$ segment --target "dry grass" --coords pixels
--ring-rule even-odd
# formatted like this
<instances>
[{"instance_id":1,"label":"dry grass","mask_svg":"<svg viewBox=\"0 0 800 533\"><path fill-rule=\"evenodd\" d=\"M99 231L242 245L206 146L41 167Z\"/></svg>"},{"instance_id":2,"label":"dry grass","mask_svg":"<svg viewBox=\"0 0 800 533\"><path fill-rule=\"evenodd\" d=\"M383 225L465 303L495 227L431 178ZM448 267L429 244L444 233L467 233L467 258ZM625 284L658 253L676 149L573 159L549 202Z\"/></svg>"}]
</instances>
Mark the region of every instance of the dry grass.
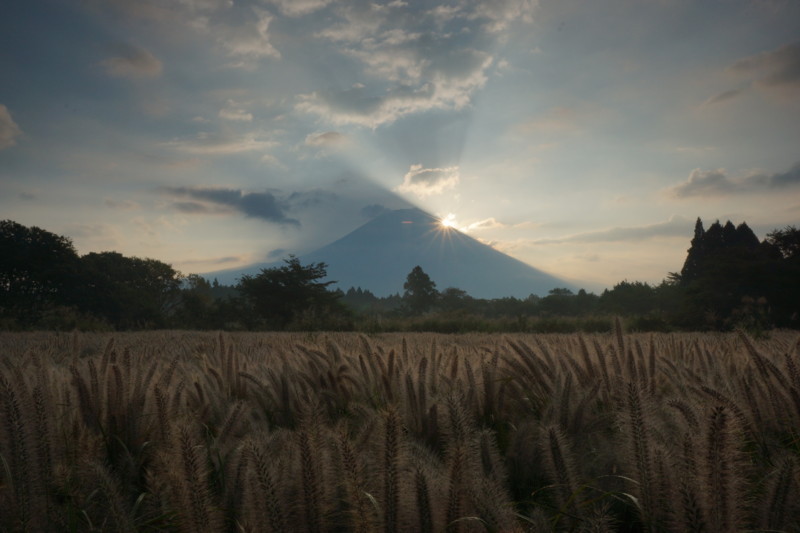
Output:
<instances>
[{"instance_id":1,"label":"dry grass","mask_svg":"<svg viewBox=\"0 0 800 533\"><path fill-rule=\"evenodd\" d=\"M0 531L388 531L800 531L800 348L796 333L779 332L757 342L743 335L625 335L618 327L612 335L490 335L216 334L181 332L97 334L3 333L0 340Z\"/></svg>"}]
</instances>

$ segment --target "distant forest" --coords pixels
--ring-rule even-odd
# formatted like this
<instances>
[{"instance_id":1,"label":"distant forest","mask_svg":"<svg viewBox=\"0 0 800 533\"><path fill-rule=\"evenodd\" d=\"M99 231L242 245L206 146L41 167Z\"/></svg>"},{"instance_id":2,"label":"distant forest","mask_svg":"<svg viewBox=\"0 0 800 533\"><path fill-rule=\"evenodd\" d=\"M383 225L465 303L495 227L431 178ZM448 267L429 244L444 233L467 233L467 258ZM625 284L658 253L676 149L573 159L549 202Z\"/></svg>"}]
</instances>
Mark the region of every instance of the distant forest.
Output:
<instances>
[{"instance_id":1,"label":"distant forest","mask_svg":"<svg viewBox=\"0 0 800 533\"><path fill-rule=\"evenodd\" d=\"M262 270L258 275L242 277L236 286L225 286L196 274L183 275L164 262L107 252L78 255L70 239L35 227L27 227L10 220L0 221L0 330L108 330L179 329L224 330L323 330L464 332L469 331L541 332L610 331L615 317L621 317L630 331L715 330L743 329L757 335L774 328L800 328L800 230L792 226L774 230L761 242L747 225L715 222L706 230L698 218L682 271L668 274L659 285L624 280L598 294L555 287L546 295L520 298L476 299L457 287L438 289L420 264L405 279L404 292L381 298L357 286L344 291L331 289L324 263L303 264L291 255L283 266Z\"/></svg>"}]
</instances>

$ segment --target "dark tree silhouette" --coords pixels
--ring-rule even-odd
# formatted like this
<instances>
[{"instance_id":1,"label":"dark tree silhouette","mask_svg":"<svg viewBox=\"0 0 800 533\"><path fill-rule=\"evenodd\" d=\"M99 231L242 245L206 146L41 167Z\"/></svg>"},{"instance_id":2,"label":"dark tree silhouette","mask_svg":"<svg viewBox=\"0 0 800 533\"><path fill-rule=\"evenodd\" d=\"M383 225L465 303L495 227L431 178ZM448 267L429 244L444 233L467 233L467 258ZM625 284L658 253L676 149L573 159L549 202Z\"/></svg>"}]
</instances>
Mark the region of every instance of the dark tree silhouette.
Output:
<instances>
[{"instance_id":1,"label":"dark tree silhouette","mask_svg":"<svg viewBox=\"0 0 800 533\"><path fill-rule=\"evenodd\" d=\"M787 226L782 229L777 229L767 234L766 242L776 248L784 259L800 259L800 230L792 226Z\"/></svg>"},{"instance_id":2,"label":"dark tree silhouette","mask_svg":"<svg viewBox=\"0 0 800 533\"><path fill-rule=\"evenodd\" d=\"M298 258L291 255L284 266L260 270L260 274L253 276L246 275L241 278L238 288L257 315L263 319L268 327L284 328L307 314L322 316L338 308L337 301L342 293L329 291L327 287L336 281L319 281L327 276L327 265L323 263L314 263L303 266Z\"/></svg>"},{"instance_id":3,"label":"dark tree silhouette","mask_svg":"<svg viewBox=\"0 0 800 533\"><path fill-rule=\"evenodd\" d=\"M438 295L436 285L420 266L415 266L408 275L404 287L404 300L410 312L417 314L423 313L430 309L436 302Z\"/></svg>"},{"instance_id":4,"label":"dark tree silhouette","mask_svg":"<svg viewBox=\"0 0 800 533\"><path fill-rule=\"evenodd\" d=\"M116 252L88 253L81 257L82 296L78 302L79 309L105 318L118 328L127 329L166 326L166 316L173 311L180 301L180 274L169 265L158 260L124 256Z\"/></svg>"},{"instance_id":5,"label":"dark tree silhouette","mask_svg":"<svg viewBox=\"0 0 800 533\"><path fill-rule=\"evenodd\" d=\"M698 219L692 244L680 276L679 283L684 292L685 302L682 318L686 327L727 328L734 326L736 321L741 320L742 306L751 301L770 301L773 295L774 277L777 267L775 250L767 243L762 244L745 222L736 227L729 221L723 226L718 220L704 232L700 219Z\"/></svg>"},{"instance_id":6,"label":"dark tree silhouette","mask_svg":"<svg viewBox=\"0 0 800 533\"><path fill-rule=\"evenodd\" d=\"M44 308L50 305L67 305L74 298L75 294L78 257L71 240L36 227L27 227L9 220L2 220L0 224L0 314L19 320L23 325L35 322Z\"/></svg>"}]
</instances>

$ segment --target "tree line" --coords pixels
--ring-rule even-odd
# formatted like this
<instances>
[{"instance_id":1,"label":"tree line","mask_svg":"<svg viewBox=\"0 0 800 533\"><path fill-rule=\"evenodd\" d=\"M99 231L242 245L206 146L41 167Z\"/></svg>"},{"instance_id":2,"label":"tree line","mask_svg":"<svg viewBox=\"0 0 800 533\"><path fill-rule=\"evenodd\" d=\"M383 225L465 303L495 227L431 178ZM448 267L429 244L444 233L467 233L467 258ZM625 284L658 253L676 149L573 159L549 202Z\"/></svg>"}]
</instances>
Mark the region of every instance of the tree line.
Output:
<instances>
[{"instance_id":1,"label":"tree line","mask_svg":"<svg viewBox=\"0 0 800 533\"><path fill-rule=\"evenodd\" d=\"M761 242L747 225L715 222L706 230L698 218L684 266L657 285L624 280L599 294L556 287L543 297L479 299L454 286L440 290L420 265L408 273L403 292L381 298L364 289L333 290L324 263L303 264L291 255L282 266L262 270L258 275L243 276L235 286L225 286L196 274L183 275L168 264L153 259L128 257L114 251L78 255L69 238L7 220L0 222L0 329L144 329L167 328L193 329L306 330L367 330L422 329L453 332L471 330L534 331L609 330L612 316L625 317L631 330L727 330L740 327L756 333L775 327L800 329L800 231L793 226L774 230Z\"/></svg>"}]
</instances>

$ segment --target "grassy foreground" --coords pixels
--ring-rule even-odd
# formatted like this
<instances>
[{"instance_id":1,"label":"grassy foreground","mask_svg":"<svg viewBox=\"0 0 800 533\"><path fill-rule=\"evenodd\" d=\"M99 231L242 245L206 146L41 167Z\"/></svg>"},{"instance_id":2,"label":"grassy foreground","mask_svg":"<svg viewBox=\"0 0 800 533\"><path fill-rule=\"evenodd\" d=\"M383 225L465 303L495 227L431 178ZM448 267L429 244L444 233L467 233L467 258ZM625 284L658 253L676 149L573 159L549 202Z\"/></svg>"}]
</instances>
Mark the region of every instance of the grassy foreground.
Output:
<instances>
[{"instance_id":1,"label":"grassy foreground","mask_svg":"<svg viewBox=\"0 0 800 533\"><path fill-rule=\"evenodd\" d=\"M356 334L210 334L174 331L130 334L0 333L0 531L359 531L800 531L800 347L797 332L774 332L770 339L755 341L738 334L623 335L619 328L614 335L481 335L387 334L369 337Z\"/></svg>"}]
</instances>

